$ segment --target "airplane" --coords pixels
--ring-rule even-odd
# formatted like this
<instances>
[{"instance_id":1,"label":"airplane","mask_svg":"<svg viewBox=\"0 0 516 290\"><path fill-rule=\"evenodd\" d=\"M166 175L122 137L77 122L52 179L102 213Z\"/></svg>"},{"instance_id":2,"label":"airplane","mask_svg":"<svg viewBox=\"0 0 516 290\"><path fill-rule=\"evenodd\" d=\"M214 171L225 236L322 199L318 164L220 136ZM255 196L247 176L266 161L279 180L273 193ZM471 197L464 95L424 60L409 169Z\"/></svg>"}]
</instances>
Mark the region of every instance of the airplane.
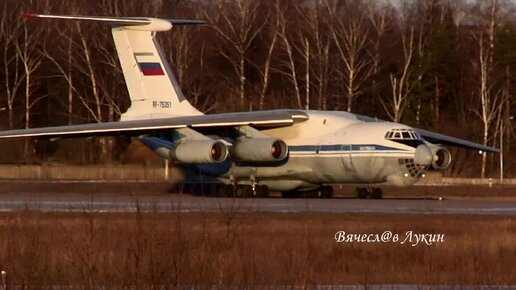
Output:
<instances>
[{"instance_id":1,"label":"airplane","mask_svg":"<svg viewBox=\"0 0 516 290\"><path fill-rule=\"evenodd\" d=\"M371 187L375 184L386 182L397 186L408 186L414 184L429 170L445 170L453 160L450 151L444 145L454 146L494 153L500 151L495 148L405 125L342 111L329 111L286 109L248 112L222 113L205 115L191 105L183 94L177 81L156 38L156 33L167 31L178 25L198 25L206 22L197 20L162 19L146 17L119 17L22 14L27 18L98 22L110 25L116 49L131 101L129 109L120 116L121 121L1 131L0 138L17 138L26 137L49 138L102 136L129 136L137 139L162 157L174 162L184 169L184 183L200 183L211 184L209 193L218 196L251 197L267 197L270 191L281 192L283 197L310 197L329 198L333 196L331 184L344 183L355 183L367 185L356 190L359 198L382 198L382 189Z\"/></svg>"}]
</instances>

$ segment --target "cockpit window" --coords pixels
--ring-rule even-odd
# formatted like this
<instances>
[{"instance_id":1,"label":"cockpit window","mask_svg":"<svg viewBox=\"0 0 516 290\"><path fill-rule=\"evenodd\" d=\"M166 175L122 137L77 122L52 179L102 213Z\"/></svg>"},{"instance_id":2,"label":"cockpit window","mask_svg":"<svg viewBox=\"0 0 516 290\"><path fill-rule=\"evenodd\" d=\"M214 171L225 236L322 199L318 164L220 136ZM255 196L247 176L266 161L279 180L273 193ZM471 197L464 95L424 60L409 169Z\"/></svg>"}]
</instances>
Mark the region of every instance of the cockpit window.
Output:
<instances>
[{"instance_id":1,"label":"cockpit window","mask_svg":"<svg viewBox=\"0 0 516 290\"><path fill-rule=\"evenodd\" d=\"M390 140L418 140L420 139L419 135L413 130L411 129L394 129L390 131L388 131L385 135L385 139Z\"/></svg>"}]
</instances>

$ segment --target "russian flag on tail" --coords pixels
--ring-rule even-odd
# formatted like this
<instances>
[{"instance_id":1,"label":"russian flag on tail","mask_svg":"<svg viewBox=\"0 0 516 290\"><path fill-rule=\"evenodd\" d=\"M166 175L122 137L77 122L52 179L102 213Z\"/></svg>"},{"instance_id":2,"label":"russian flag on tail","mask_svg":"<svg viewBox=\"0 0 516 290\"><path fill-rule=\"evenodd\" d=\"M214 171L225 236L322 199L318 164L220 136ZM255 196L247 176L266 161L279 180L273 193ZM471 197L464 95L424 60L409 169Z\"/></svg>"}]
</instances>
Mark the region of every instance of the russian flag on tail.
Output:
<instances>
[{"instance_id":1,"label":"russian flag on tail","mask_svg":"<svg viewBox=\"0 0 516 290\"><path fill-rule=\"evenodd\" d=\"M159 62L140 62L139 65L140 69L145 76L149 76L164 75L164 72Z\"/></svg>"}]
</instances>

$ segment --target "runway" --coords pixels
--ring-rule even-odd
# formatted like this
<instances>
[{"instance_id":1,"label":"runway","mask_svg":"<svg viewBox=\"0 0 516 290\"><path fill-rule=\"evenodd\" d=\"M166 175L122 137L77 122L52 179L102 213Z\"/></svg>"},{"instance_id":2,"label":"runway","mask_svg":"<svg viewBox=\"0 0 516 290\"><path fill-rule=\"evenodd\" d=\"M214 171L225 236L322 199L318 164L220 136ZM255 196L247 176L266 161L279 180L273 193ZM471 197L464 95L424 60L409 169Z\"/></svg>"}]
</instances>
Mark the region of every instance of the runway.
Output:
<instances>
[{"instance_id":1,"label":"runway","mask_svg":"<svg viewBox=\"0 0 516 290\"><path fill-rule=\"evenodd\" d=\"M494 200L444 200L422 199L398 199L364 200L345 198L323 199L299 199L265 198L257 199L200 197L182 194L140 195L106 194L19 193L1 193L0 198L0 212L8 212L20 210L34 210L48 212L111 212L115 213L143 211L172 212L225 212L229 211L252 212L292 213L311 212L340 213L381 213L394 214L398 213L413 214L457 214L480 215L497 215L516 216L516 201Z\"/></svg>"}]
</instances>

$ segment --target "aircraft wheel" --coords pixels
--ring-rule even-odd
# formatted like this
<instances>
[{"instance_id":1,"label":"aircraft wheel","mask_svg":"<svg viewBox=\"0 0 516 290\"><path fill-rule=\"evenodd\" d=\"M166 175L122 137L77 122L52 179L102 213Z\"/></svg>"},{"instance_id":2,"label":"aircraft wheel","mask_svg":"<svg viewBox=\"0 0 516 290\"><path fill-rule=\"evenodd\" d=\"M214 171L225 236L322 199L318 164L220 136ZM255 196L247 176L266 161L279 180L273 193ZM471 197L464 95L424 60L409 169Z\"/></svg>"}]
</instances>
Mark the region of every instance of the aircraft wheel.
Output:
<instances>
[{"instance_id":1,"label":"aircraft wheel","mask_svg":"<svg viewBox=\"0 0 516 290\"><path fill-rule=\"evenodd\" d=\"M269 197L269 190L267 186L265 185L257 185L255 188L255 196L258 197Z\"/></svg>"},{"instance_id":2,"label":"aircraft wheel","mask_svg":"<svg viewBox=\"0 0 516 290\"><path fill-rule=\"evenodd\" d=\"M318 190L322 191L321 192L320 198L328 199L333 197L333 187L331 186L324 186Z\"/></svg>"},{"instance_id":3,"label":"aircraft wheel","mask_svg":"<svg viewBox=\"0 0 516 290\"><path fill-rule=\"evenodd\" d=\"M244 186L237 185L235 189L234 197L239 197L239 198L244 196L245 192L243 191L245 191L243 187Z\"/></svg>"},{"instance_id":4,"label":"aircraft wheel","mask_svg":"<svg viewBox=\"0 0 516 290\"><path fill-rule=\"evenodd\" d=\"M321 198L322 196L322 190L320 187L319 189L307 191L300 194L303 195L305 196L303 197L310 198Z\"/></svg>"},{"instance_id":5,"label":"aircraft wheel","mask_svg":"<svg viewBox=\"0 0 516 290\"><path fill-rule=\"evenodd\" d=\"M220 188L220 186L219 184L215 184L211 183L213 184L206 184L203 186L201 191L199 191L198 195L205 196L217 196Z\"/></svg>"},{"instance_id":6,"label":"aircraft wheel","mask_svg":"<svg viewBox=\"0 0 516 290\"><path fill-rule=\"evenodd\" d=\"M254 195L254 193L251 186L245 185L237 185L236 189L235 190L235 197L246 198L253 197Z\"/></svg>"},{"instance_id":7,"label":"aircraft wheel","mask_svg":"<svg viewBox=\"0 0 516 290\"><path fill-rule=\"evenodd\" d=\"M285 198L299 198L301 196L301 192L295 191L283 191L281 194L282 197Z\"/></svg>"},{"instance_id":8,"label":"aircraft wheel","mask_svg":"<svg viewBox=\"0 0 516 290\"><path fill-rule=\"evenodd\" d=\"M366 199L368 197L368 193L367 188L359 187L355 189L355 194L356 198L361 199Z\"/></svg>"},{"instance_id":9,"label":"aircraft wheel","mask_svg":"<svg viewBox=\"0 0 516 290\"><path fill-rule=\"evenodd\" d=\"M371 192L371 195L370 195L372 199L382 199L383 193L381 188L373 188Z\"/></svg>"},{"instance_id":10,"label":"aircraft wheel","mask_svg":"<svg viewBox=\"0 0 516 290\"><path fill-rule=\"evenodd\" d=\"M306 192L305 194L307 198L322 198L320 199L332 198L333 196L333 188L330 186L321 186L320 188L310 191Z\"/></svg>"},{"instance_id":11,"label":"aircraft wheel","mask_svg":"<svg viewBox=\"0 0 516 290\"><path fill-rule=\"evenodd\" d=\"M222 184L220 184L216 192L216 197L228 197L233 195L233 193L234 189L232 185Z\"/></svg>"}]
</instances>

